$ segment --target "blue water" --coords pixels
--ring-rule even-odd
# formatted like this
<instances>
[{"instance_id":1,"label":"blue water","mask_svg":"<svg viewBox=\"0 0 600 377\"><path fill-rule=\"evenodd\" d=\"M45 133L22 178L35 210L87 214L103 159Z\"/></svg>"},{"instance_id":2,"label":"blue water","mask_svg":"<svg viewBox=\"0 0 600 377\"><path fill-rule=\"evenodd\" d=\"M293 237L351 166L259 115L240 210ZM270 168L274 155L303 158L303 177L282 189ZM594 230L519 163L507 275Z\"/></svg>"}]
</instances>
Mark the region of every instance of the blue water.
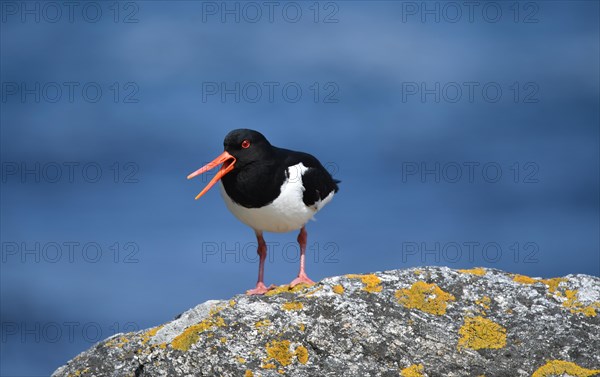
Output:
<instances>
[{"instance_id":1,"label":"blue water","mask_svg":"<svg viewBox=\"0 0 600 377\"><path fill-rule=\"evenodd\" d=\"M424 10L420 2L299 2L275 5L271 12L263 3L138 1L129 3L79 3L71 12L63 3L1 2L1 149L2 169L1 222L1 376L44 376L96 342L116 332L152 327L207 299L226 299L254 286L257 267L253 232L229 214L215 188L197 202L193 199L210 177L187 182L186 176L221 153L224 135L233 128L254 128L264 133L274 145L314 153L342 184L336 198L309 225L308 274L315 280L334 275L440 264L456 268L482 266L548 278L577 272L600 276L599 237L599 2L484 2L471 11L461 3L429 2ZM268 284L284 284L294 279L298 266L296 234L265 234L271 250L265 276Z\"/></svg>"}]
</instances>

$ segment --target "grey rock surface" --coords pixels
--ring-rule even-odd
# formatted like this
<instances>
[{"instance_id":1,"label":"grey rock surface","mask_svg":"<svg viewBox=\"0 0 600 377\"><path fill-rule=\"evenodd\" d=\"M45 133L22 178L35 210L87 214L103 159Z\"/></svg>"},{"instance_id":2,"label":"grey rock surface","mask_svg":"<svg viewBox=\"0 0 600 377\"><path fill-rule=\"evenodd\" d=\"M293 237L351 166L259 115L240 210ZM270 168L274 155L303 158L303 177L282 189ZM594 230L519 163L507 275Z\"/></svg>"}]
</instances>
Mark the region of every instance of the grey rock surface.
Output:
<instances>
[{"instance_id":1,"label":"grey rock surface","mask_svg":"<svg viewBox=\"0 0 600 377\"><path fill-rule=\"evenodd\" d=\"M94 376L356 376L394 376L411 377L434 376L531 376L535 377L566 376L582 377L600 375L600 278L584 275L569 275L563 278L539 279L488 269L455 270L441 267L426 267L328 278L313 286L278 287L264 296L235 296L230 300L205 302L184 313L175 320L148 330L112 336L79 355L53 373L53 377Z\"/></svg>"}]
</instances>

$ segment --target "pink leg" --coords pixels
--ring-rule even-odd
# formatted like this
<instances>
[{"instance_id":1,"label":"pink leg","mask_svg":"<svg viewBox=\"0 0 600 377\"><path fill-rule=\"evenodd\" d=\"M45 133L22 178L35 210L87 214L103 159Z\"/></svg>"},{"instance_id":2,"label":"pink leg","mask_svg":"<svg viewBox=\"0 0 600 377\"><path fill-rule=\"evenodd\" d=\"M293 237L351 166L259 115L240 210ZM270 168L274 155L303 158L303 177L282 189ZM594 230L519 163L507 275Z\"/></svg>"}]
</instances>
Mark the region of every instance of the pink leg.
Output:
<instances>
[{"instance_id":1,"label":"pink leg","mask_svg":"<svg viewBox=\"0 0 600 377\"><path fill-rule=\"evenodd\" d=\"M267 292L269 288L266 287L264 283L264 263L266 258L267 252L267 247L261 232L256 231L256 235L258 244L257 252L259 256L259 269L258 280L255 288L247 291L246 294L249 295L259 295L263 294Z\"/></svg>"},{"instance_id":2,"label":"pink leg","mask_svg":"<svg viewBox=\"0 0 600 377\"><path fill-rule=\"evenodd\" d=\"M305 254L307 235L304 225L301 229L297 239L300 246L300 270L297 278L292 281L289 285L292 287L301 283L311 284L311 285L316 283L308 277L305 272Z\"/></svg>"}]
</instances>

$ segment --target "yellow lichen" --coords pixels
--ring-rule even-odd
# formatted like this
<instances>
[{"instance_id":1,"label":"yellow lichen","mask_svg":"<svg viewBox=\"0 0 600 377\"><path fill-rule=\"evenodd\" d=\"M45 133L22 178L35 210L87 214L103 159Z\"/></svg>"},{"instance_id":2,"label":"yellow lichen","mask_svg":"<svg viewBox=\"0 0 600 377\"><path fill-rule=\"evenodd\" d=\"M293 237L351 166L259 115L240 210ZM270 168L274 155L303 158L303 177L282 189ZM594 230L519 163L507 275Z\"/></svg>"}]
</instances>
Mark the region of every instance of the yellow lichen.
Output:
<instances>
[{"instance_id":1,"label":"yellow lichen","mask_svg":"<svg viewBox=\"0 0 600 377\"><path fill-rule=\"evenodd\" d=\"M294 311L303 309L303 304L300 302L287 302L282 305L282 309L288 311Z\"/></svg>"},{"instance_id":2,"label":"yellow lichen","mask_svg":"<svg viewBox=\"0 0 600 377\"><path fill-rule=\"evenodd\" d=\"M566 290L565 293L566 301L563 302L563 306L569 309L571 313L576 314L580 313L588 317L595 317L597 314L595 309L600 309L600 302L594 302L591 304L586 306L577 299L578 290Z\"/></svg>"},{"instance_id":3,"label":"yellow lichen","mask_svg":"<svg viewBox=\"0 0 600 377\"><path fill-rule=\"evenodd\" d=\"M560 360L549 360L546 364L539 368L533 373L531 377L542 377L557 376L567 374L571 376L580 377L586 377L593 376L600 373L600 369L594 370L583 368L574 363Z\"/></svg>"},{"instance_id":4,"label":"yellow lichen","mask_svg":"<svg viewBox=\"0 0 600 377\"><path fill-rule=\"evenodd\" d=\"M305 324L302 323L298 325L298 326L300 330L301 331L305 331Z\"/></svg>"},{"instance_id":5,"label":"yellow lichen","mask_svg":"<svg viewBox=\"0 0 600 377\"><path fill-rule=\"evenodd\" d=\"M595 317L597 314L596 310L600 308L600 302L593 302L589 305L585 305L577 299L577 290L565 290L564 294L558 290L561 283L569 281L565 278L535 279L521 275L515 275L513 280L520 283L527 284L542 283L548 286L548 292L559 298L564 298L562 306L570 310L571 313L576 314L582 314L588 317Z\"/></svg>"},{"instance_id":6,"label":"yellow lichen","mask_svg":"<svg viewBox=\"0 0 600 377\"><path fill-rule=\"evenodd\" d=\"M127 343L129 343L129 339L125 337L121 337L120 336L119 341L121 344L121 346Z\"/></svg>"},{"instance_id":7,"label":"yellow lichen","mask_svg":"<svg viewBox=\"0 0 600 377\"><path fill-rule=\"evenodd\" d=\"M381 282L380 278L373 274L364 275L354 274L350 274L345 276L348 278L355 279L359 279L366 285L362 290L372 293L381 292L383 287L381 286Z\"/></svg>"},{"instance_id":8,"label":"yellow lichen","mask_svg":"<svg viewBox=\"0 0 600 377\"><path fill-rule=\"evenodd\" d=\"M234 307L236 303L235 300L230 300L229 302L229 306L232 307Z\"/></svg>"},{"instance_id":9,"label":"yellow lichen","mask_svg":"<svg viewBox=\"0 0 600 377\"><path fill-rule=\"evenodd\" d=\"M421 364L414 364L406 368L402 369L400 373L402 377L423 377L423 365Z\"/></svg>"},{"instance_id":10,"label":"yellow lichen","mask_svg":"<svg viewBox=\"0 0 600 377\"><path fill-rule=\"evenodd\" d=\"M77 377L88 373L89 372L89 368L86 368L82 370L77 370L73 373L69 373L68 377Z\"/></svg>"},{"instance_id":11,"label":"yellow lichen","mask_svg":"<svg viewBox=\"0 0 600 377\"><path fill-rule=\"evenodd\" d=\"M308 361L308 350L303 346L298 346L295 351L294 354L299 362L302 364L306 364Z\"/></svg>"},{"instance_id":12,"label":"yellow lichen","mask_svg":"<svg viewBox=\"0 0 600 377\"><path fill-rule=\"evenodd\" d=\"M479 268L465 269L459 269L458 271L464 274L470 274L480 276L482 276L486 274L486 270L484 268L478 267Z\"/></svg>"},{"instance_id":13,"label":"yellow lichen","mask_svg":"<svg viewBox=\"0 0 600 377\"><path fill-rule=\"evenodd\" d=\"M338 284L339 285L334 285L332 288L333 292L340 295L344 293L344 289L343 286Z\"/></svg>"},{"instance_id":14,"label":"yellow lichen","mask_svg":"<svg viewBox=\"0 0 600 377\"><path fill-rule=\"evenodd\" d=\"M523 284L534 284L538 282L539 282L539 280L532 278L528 276L523 275L515 274L513 278L513 281Z\"/></svg>"},{"instance_id":15,"label":"yellow lichen","mask_svg":"<svg viewBox=\"0 0 600 377\"><path fill-rule=\"evenodd\" d=\"M276 288L271 289L265 293L265 296L271 296L283 293L295 293L304 292L313 285L302 283L294 286L295 287L290 287L289 285L285 285L274 287Z\"/></svg>"},{"instance_id":16,"label":"yellow lichen","mask_svg":"<svg viewBox=\"0 0 600 377\"><path fill-rule=\"evenodd\" d=\"M164 327L164 325L159 326L155 327L154 327L142 334L142 344L146 344L153 336L155 336L158 331Z\"/></svg>"},{"instance_id":17,"label":"yellow lichen","mask_svg":"<svg viewBox=\"0 0 600 377\"><path fill-rule=\"evenodd\" d=\"M127 343L129 343L129 339L128 338L124 336L120 336L120 337L115 338L108 341L105 344L106 347L116 347L121 348Z\"/></svg>"},{"instance_id":18,"label":"yellow lichen","mask_svg":"<svg viewBox=\"0 0 600 377\"><path fill-rule=\"evenodd\" d=\"M271 369L276 369L277 367L274 363L278 363L282 368L292 364L294 356L301 364L306 364L308 361L308 350L303 346L297 346L293 353L290 350L291 344L289 340L273 340L265 346L267 357L263 361L262 368ZM281 368L282 374L284 371Z\"/></svg>"},{"instance_id":19,"label":"yellow lichen","mask_svg":"<svg viewBox=\"0 0 600 377\"><path fill-rule=\"evenodd\" d=\"M418 269L416 269L412 272L416 275L418 275L422 274L422 270Z\"/></svg>"},{"instance_id":20,"label":"yellow lichen","mask_svg":"<svg viewBox=\"0 0 600 377\"><path fill-rule=\"evenodd\" d=\"M479 316L474 317L466 317L463 325L459 330L460 337L458 341L457 349L470 348L475 350L482 349L498 349L506 346L506 329L498 324L486 318Z\"/></svg>"},{"instance_id":21,"label":"yellow lichen","mask_svg":"<svg viewBox=\"0 0 600 377\"><path fill-rule=\"evenodd\" d=\"M228 306L225 304L220 304L222 305L213 306L209 311L209 316L214 316L226 308Z\"/></svg>"},{"instance_id":22,"label":"yellow lichen","mask_svg":"<svg viewBox=\"0 0 600 377\"><path fill-rule=\"evenodd\" d=\"M488 310L490 309L491 300L488 296L484 296L479 299L475 301L475 303L483 308L483 309Z\"/></svg>"},{"instance_id":23,"label":"yellow lichen","mask_svg":"<svg viewBox=\"0 0 600 377\"><path fill-rule=\"evenodd\" d=\"M305 297L310 297L314 295L317 292L323 289L324 287L325 286L320 286L304 294Z\"/></svg>"},{"instance_id":24,"label":"yellow lichen","mask_svg":"<svg viewBox=\"0 0 600 377\"><path fill-rule=\"evenodd\" d=\"M250 370L246 370L244 374L244 377L254 377L254 375L252 371Z\"/></svg>"},{"instance_id":25,"label":"yellow lichen","mask_svg":"<svg viewBox=\"0 0 600 377\"><path fill-rule=\"evenodd\" d=\"M285 367L292 363L292 354L290 351L290 340L274 340L266 346L267 356L271 359L275 360Z\"/></svg>"},{"instance_id":26,"label":"yellow lichen","mask_svg":"<svg viewBox=\"0 0 600 377\"><path fill-rule=\"evenodd\" d=\"M555 293L558 288L559 284L562 282L567 282L567 278L552 278L548 279L545 279L539 280L543 283L548 286L549 293Z\"/></svg>"},{"instance_id":27,"label":"yellow lichen","mask_svg":"<svg viewBox=\"0 0 600 377\"><path fill-rule=\"evenodd\" d=\"M395 295L399 303L410 309L418 309L431 314L438 315L442 315L446 313L447 305L449 301L455 301L455 296L444 291L434 284L429 284L422 281L417 281L408 289L402 289L395 292Z\"/></svg>"},{"instance_id":28,"label":"yellow lichen","mask_svg":"<svg viewBox=\"0 0 600 377\"><path fill-rule=\"evenodd\" d=\"M220 340L221 343L226 343L227 341L228 340L224 337L221 337Z\"/></svg>"},{"instance_id":29,"label":"yellow lichen","mask_svg":"<svg viewBox=\"0 0 600 377\"><path fill-rule=\"evenodd\" d=\"M246 359L242 358L244 357L239 357L239 355L236 359L236 361L243 364L244 363L246 363Z\"/></svg>"},{"instance_id":30,"label":"yellow lichen","mask_svg":"<svg viewBox=\"0 0 600 377\"><path fill-rule=\"evenodd\" d=\"M214 317L210 316L199 323L191 326L187 328L180 334L172 340L171 345L174 348L182 351L186 351L194 344L198 341L201 333L206 331L215 327L221 327L226 326L222 317ZM217 313L218 311L214 312Z\"/></svg>"},{"instance_id":31,"label":"yellow lichen","mask_svg":"<svg viewBox=\"0 0 600 377\"><path fill-rule=\"evenodd\" d=\"M565 278L559 278L539 279L533 278L523 275L516 274L513 278L513 281L523 284L529 284L542 283L548 286L549 293L554 294L558 289L560 283L569 281ZM557 294L560 296L560 292Z\"/></svg>"},{"instance_id":32,"label":"yellow lichen","mask_svg":"<svg viewBox=\"0 0 600 377\"><path fill-rule=\"evenodd\" d=\"M274 340L266 345L267 361L272 360L276 361L284 367L292 363L292 359L293 355L289 350L290 346L290 341L286 340L276 341L278 340Z\"/></svg>"},{"instance_id":33,"label":"yellow lichen","mask_svg":"<svg viewBox=\"0 0 600 377\"><path fill-rule=\"evenodd\" d=\"M263 320L257 321L254 326L260 332L267 330L265 329L271 325L271 321L269 319L265 319Z\"/></svg>"}]
</instances>

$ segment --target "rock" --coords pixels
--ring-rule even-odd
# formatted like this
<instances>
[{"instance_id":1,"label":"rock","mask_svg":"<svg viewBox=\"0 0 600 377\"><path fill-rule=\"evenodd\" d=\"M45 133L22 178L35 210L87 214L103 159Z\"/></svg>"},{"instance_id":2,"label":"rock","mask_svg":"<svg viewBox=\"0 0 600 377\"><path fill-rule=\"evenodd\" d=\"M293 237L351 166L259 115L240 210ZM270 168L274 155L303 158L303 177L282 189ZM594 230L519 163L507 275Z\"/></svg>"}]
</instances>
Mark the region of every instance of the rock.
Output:
<instances>
[{"instance_id":1,"label":"rock","mask_svg":"<svg viewBox=\"0 0 600 377\"><path fill-rule=\"evenodd\" d=\"M53 377L82 376L359 376L398 376L409 377L432 376L529 376L538 377L561 376L592 376L600 373L600 278L584 275L569 275L563 278L537 279L490 269L454 270L440 266L328 278L313 286L278 287L264 296L239 295L228 301L207 301L184 313L171 322L145 331L116 335L95 345L54 372Z\"/></svg>"}]
</instances>

